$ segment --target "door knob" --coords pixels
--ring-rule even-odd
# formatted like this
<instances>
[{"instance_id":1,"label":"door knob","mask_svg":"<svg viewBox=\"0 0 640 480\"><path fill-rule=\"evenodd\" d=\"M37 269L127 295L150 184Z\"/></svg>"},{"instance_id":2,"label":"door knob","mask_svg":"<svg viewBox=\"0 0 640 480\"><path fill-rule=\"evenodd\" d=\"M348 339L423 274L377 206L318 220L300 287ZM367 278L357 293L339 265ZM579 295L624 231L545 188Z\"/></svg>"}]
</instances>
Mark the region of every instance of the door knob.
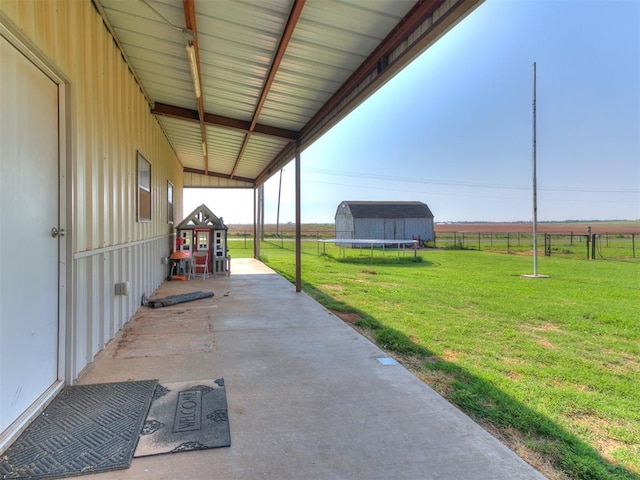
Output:
<instances>
[{"instance_id":1,"label":"door knob","mask_svg":"<svg viewBox=\"0 0 640 480\"><path fill-rule=\"evenodd\" d=\"M51 230L51 237L54 238L58 237L59 236L65 236L66 232L65 229L61 229L59 230L55 227L54 226Z\"/></svg>"}]
</instances>

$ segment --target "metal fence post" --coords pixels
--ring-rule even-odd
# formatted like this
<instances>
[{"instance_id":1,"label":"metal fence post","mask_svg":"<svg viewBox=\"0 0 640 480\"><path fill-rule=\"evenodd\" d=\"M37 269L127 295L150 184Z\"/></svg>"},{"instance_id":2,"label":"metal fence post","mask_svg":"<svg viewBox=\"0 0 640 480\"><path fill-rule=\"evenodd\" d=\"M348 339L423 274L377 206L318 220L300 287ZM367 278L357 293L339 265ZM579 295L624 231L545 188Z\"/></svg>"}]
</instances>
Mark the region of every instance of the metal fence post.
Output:
<instances>
[{"instance_id":1,"label":"metal fence post","mask_svg":"<svg viewBox=\"0 0 640 480\"><path fill-rule=\"evenodd\" d=\"M545 256L551 256L551 235L549 234L545 234Z\"/></svg>"},{"instance_id":2,"label":"metal fence post","mask_svg":"<svg viewBox=\"0 0 640 480\"><path fill-rule=\"evenodd\" d=\"M586 259L590 259L590 236L588 235L586 235Z\"/></svg>"}]
</instances>

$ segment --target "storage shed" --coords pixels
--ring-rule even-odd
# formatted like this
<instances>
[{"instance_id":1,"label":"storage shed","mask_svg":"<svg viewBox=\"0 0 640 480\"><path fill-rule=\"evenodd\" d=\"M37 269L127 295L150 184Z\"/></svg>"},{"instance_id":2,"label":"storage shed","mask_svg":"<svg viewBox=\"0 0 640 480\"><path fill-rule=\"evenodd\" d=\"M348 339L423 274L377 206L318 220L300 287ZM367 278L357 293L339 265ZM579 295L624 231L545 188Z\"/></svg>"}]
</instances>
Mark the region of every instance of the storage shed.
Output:
<instances>
[{"instance_id":1,"label":"storage shed","mask_svg":"<svg viewBox=\"0 0 640 480\"><path fill-rule=\"evenodd\" d=\"M343 201L338 206L335 217L335 223L336 239L369 239L392 240L409 240L418 239L421 245L425 240L434 240L434 215L426 204L416 201L391 202L353 201Z\"/></svg>"},{"instance_id":2,"label":"storage shed","mask_svg":"<svg viewBox=\"0 0 640 480\"><path fill-rule=\"evenodd\" d=\"M228 273L227 235L228 227L223 223L223 219L216 216L206 205L202 204L193 211L181 222L176 226L178 249L188 251L193 255L199 252L204 252L208 253L208 271L214 274Z\"/></svg>"}]
</instances>

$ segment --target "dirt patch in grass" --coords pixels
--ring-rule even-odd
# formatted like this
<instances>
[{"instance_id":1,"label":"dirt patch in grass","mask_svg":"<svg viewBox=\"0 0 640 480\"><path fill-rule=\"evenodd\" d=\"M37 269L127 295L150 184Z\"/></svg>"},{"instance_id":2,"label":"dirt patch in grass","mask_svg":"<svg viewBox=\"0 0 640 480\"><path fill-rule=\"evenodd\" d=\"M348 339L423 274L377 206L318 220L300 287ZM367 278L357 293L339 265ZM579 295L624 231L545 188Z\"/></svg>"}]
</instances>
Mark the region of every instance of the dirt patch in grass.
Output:
<instances>
[{"instance_id":1,"label":"dirt patch in grass","mask_svg":"<svg viewBox=\"0 0 640 480\"><path fill-rule=\"evenodd\" d=\"M555 345L547 339L543 337L534 337L537 343L548 349L556 349Z\"/></svg>"},{"instance_id":2,"label":"dirt patch in grass","mask_svg":"<svg viewBox=\"0 0 640 480\"><path fill-rule=\"evenodd\" d=\"M377 273L377 272L373 270L363 269L365 270L361 270L360 273L365 274L372 275L376 275Z\"/></svg>"},{"instance_id":3,"label":"dirt patch in grass","mask_svg":"<svg viewBox=\"0 0 640 480\"><path fill-rule=\"evenodd\" d=\"M542 323L544 324L528 327L531 329L530 330L543 332L547 332L551 331L556 332L560 332L562 331L558 326L553 323L549 322Z\"/></svg>"},{"instance_id":4,"label":"dirt patch in grass","mask_svg":"<svg viewBox=\"0 0 640 480\"><path fill-rule=\"evenodd\" d=\"M359 314L352 312L343 312L335 310L331 310L331 312L342 320L346 323L351 324L353 324L362 318Z\"/></svg>"},{"instance_id":5,"label":"dirt patch in grass","mask_svg":"<svg viewBox=\"0 0 640 480\"><path fill-rule=\"evenodd\" d=\"M457 351L449 349L445 349L442 354L442 358L446 361L448 362L455 361L459 359L461 355L461 353Z\"/></svg>"},{"instance_id":6,"label":"dirt patch in grass","mask_svg":"<svg viewBox=\"0 0 640 480\"><path fill-rule=\"evenodd\" d=\"M345 290L345 287L341 285L337 285L331 284L333 285L325 284L321 284L323 285L319 285L319 289L322 289L335 292L341 292Z\"/></svg>"},{"instance_id":7,"label":"dirt patch in grass","mask_svg":"<svg viewBox=\"0 0 640 480\"><path fill-rule=\"evenodd\" d=\"M555 345L547 338L543 336L539 335L532 334L531 332L561 332L562 330L554 324L550 322L546 322L540 325L528 327L527 331L523 331L523 333L530 335L532 339L542 346L547 349L556 349Z\"/></svg>"}]
</instances>

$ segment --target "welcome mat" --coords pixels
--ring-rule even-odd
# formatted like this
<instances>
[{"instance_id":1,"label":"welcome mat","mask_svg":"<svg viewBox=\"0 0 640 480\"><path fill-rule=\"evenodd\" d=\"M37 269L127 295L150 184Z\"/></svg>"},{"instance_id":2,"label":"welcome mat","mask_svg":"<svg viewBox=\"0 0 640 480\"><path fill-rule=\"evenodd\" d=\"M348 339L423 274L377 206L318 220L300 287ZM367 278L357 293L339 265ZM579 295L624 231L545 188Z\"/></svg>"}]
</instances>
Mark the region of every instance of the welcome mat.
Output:
<instances>
[{"instance_id":1,"label":"welcome mat","mask_svg":"<svg viewBox=\"0 0 640 480\"><path fill-rule=\"evenodd\" d=\"M223 379L189 382L165 383L157 385L152 403L139 440L134 456L138 457L170 453L175 453L231 446L226 394Z\"/></svg>"},{"instance_id":2,"label":"welcome mat","mask_svg":"<svg viewBox=\"0 0 640 480\"><path fill-rule=\"evenodd\" d=\"M51 479L128 468L131 462L135 448L157 384L156 380L73 386L66 387L5 452L0 461L0 479L28 478L33 479Z\"/></svg>"}]
</instances>

